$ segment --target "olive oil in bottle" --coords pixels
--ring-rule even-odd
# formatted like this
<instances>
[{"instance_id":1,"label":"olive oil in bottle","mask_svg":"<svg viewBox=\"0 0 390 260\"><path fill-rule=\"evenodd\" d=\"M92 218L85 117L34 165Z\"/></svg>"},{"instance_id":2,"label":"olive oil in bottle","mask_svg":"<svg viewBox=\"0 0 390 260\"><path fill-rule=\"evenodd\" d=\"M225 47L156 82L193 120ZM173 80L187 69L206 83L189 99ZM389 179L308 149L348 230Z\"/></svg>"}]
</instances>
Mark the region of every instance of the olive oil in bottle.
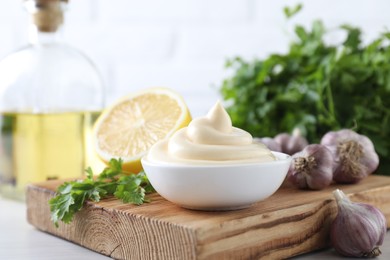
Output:
<instances>
[{"instance_id":1,"label":"olive oil in bottle","mask_svg":"<svg viewBox=\"0 0 390 260\"><path fill-rule=\"evenodd\" d=\"M104 106L103 84L100 76L92 62L81 52L62 41L61 32L68 0L24 0L23 2L31 18L29 44L8 55L0 60L0 196L24 199L26 184L53 179L80 178L84 173L84 169L89 166L98 171L104 166L94 154L93 143L91 136L91 128L97 116Z\"/></svg>"},{"instance_id":2,"label":"olive oil in bottle","mask_svg":"<svg viewBox=\"0 0 390 260\"><path fill-rule=\"evenodd\" d=\"M76 178L82 176L84 169L88 166L95 168L100 168L99 161L94 153L93 149L89 149L91 142L91 129L94 122L99 114L98 112L66 112L64 113L32 114L30 113L6 113L0 116L1 127L0 150L1 155L0 164L0 188L4 196L15 198L22 199L25 186L30 183L39 182L51 179L57 179Z\"/></svg>"}]
</instances>

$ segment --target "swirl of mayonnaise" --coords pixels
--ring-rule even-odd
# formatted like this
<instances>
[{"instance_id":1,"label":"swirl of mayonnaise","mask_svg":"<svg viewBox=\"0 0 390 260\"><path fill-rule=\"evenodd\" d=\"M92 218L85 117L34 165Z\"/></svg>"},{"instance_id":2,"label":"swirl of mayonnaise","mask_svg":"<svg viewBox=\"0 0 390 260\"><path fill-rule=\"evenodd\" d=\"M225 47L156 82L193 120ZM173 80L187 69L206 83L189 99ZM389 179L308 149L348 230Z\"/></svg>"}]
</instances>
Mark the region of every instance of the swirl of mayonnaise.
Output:
<instances>
[{"instance_id":1,"label":"swirl of mayonnaise","mask_svg":"<svg viewBox=\"0 0 390 260\"><path fill-rule=\"evenodd\" d=\"M251 135L247 132L241 129L232 126L230 117L221 104L218 101L205 117L196 118L188 126L177 131L171 138L159 141L151 147L147 156L149 161L159 163L176 163L192 165L213 164L232 164L254 162L263 162L276 160L274 156L271 152L265 145L258 143L254 143Z\"/></svg>"}]
</instances>

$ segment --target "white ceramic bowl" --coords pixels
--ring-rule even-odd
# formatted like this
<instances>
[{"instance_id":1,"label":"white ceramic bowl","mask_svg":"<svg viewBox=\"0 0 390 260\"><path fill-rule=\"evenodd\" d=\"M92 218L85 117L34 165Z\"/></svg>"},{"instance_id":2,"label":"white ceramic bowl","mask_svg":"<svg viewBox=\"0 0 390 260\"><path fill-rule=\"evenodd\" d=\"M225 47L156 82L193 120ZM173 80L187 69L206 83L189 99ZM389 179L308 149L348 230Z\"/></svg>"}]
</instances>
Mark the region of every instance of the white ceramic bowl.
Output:
<instances>
[{"instance_id":1,"label":"white ceramic bowl","mask_svg":"<svg viewBox=\"0 0 390 260\"><path fill-rule=\"evenodd\" d=\"M230 210L248 207L254 203L262 200L272 195L281 185L286 176L291 161L291 157L286 154L273 152L277 159L276 161L269 162L234 165L210 165L204 166L192 165L166 164L159 164L148 161L147 156L141 160L145 172L152 185L159 194L166 199L178 205L186 208L202 210Z\"/></svg>"}]
</instances>

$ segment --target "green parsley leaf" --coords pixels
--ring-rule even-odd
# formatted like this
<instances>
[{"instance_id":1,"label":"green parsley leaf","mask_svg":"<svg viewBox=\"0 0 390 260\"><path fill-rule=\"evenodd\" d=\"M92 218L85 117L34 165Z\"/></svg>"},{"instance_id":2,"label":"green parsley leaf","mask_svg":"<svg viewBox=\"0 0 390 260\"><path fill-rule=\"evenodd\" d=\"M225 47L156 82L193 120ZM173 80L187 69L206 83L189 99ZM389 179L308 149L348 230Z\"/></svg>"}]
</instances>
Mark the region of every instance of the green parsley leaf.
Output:
<instances>
[{"instance_id":1,"label":"green parsley leaf","mask_svg":"<svg viewBox=\"0 0 390 260\"><path fill-rule=\"evenodd\" d=\"M91 180L93 179L93 172L91 168L92 167L88 167L85 171L87 174L87 178Z\"/></svg>"},{"instance_id":2,"label":"green parsley leaf","mask_svg":"<svg viewBox=\"0 0 390 260\"><path fill-rule=\"evenodd\" d=\"M86 170L87 175L85 179L66 182L57 188L57 194L49 201L51 213L51 219L58 228L58 221L66 223L70 223L77 212L81 210L84 204L85 200L89 200L97 202L106 197L113 195L124 202L139 205L150 201L144 196L155 191L143 171L137 174L126 172L122 170L122 159L111 159L108 167L106 167L100 175L95 178L92 170L89 166Z\"/></svg>"},{"instance_id":3,"label":"green parsley leaf","mask_svg":"<svg viewBox=\"0 0 390 260\"><path fill-rule=\"evenodd\" d=\"M283 12L284 10L285 17L288 19L292 17L296 14L302 9L303 5L301 4L297 4L296 6L289 8L291 7L284 7Z\"/></svg>"},{"instance_id":4,"label":"green parsley leaf","mask_svg":"<svg viewBox=\"0 0 390 260\"><path fill-rule=\"evenodd\" d=\"M118 181L119 184L114 195L125 203L131 203L139 205L145 201L145 193L149 193L153 191L150 184L143 171L136 175L121 176Z\"/></svg>"}]
</instances>

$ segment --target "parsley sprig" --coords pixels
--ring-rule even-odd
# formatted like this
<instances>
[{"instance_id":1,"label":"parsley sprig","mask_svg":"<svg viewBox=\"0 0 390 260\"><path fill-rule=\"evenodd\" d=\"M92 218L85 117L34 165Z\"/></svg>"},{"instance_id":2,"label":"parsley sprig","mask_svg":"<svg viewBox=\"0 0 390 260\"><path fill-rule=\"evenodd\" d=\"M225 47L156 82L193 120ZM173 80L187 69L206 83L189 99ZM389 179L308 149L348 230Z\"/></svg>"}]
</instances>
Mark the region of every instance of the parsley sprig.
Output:
<instances>
[{"instance_id":1,"label":"parsley sprig","mask_svg":"<svg viewBox=\"0 0 390 260\"><path fill-rule=\"evenodd\" d=\"M58 221L69 223L73 220L74 214L81 210L84 204L85 200L89 200L97 202L101 199L113 195L124 202L139 205L150 201L144 196L155 191L143 171L137 174L133 174L122 170L122 159L111 159L108 166L95 178L92 170L89 166L86 170L87 175L85 179L66 182L58 187L56 196L49 200L51 215L51 219L58 228Z\"/></svg>"}]
</instances>

